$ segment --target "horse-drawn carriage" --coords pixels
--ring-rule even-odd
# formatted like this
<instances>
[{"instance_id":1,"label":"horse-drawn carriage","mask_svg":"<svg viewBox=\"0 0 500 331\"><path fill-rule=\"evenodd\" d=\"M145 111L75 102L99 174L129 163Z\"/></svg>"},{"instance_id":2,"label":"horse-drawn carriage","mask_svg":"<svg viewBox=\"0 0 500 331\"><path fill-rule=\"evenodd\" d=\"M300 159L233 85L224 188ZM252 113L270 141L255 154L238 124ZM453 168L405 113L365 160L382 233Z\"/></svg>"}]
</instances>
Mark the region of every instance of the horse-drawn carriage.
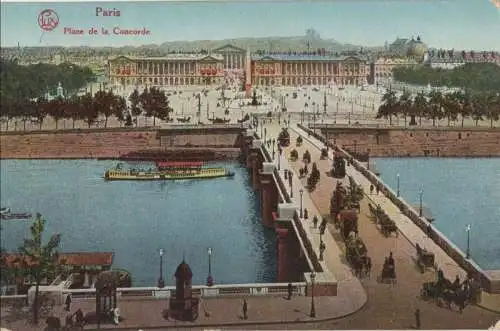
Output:
<instances>
[{"instance_id":1,"label":"horse-drawn carriage","mask_svg":"<svg viewBox=\"0 0 500 331\"><path fill-rule=\"evenodd\" d=\"M421 248L418 243L417 245L416 243L416 250L417 254L416 259L416 263L422 273L424 273L427 269L431 268L436 269L435 258L435 257L434 253L430 252L424 248Z\"/></svg>"},{"instance_id":2,"label":"horse-drawn carriage","mask_svg":"<svg viewBox=\"0 0 500 331\"><path fill-rule=\"evenodd\" d=\"M380 225L380 230L385 237L387 237L394 233L398 236L398 229L395 223L385 212L380 206L374 207L369 203L370 217L376 224Z\"/></svg>"},{"instance_id":3,"label":"horse-drawn carriage","mask_svg":"<svg viewBox=\"0 0 500 331\"><path fill-rule=\"evenodd\" d=\"M352 231L353 232L357 233L358 229L358 217L357 213L355 209L351 209L347 210L343 210L338 213L337 217L337 221L340 228L340 231L344 240L347 240Z\"/></svg>"},{"instance_id":4,"label":"horse-drawn carriage","mask_svg":"<svg viewBox=\"0 0 500 331\"><path fill-rule=\"evenodd\" d=\"M467 303L471 301L472 295L472 291L462 285L458 285L449 281L445 278L443 278L435 282L428 282L424 283L420 294L423 299L433 299L440 306L444 303L450 310L453 304L458 308L460 312L465 308Z\"/></svg>"},{"instance_id":5,"label":"horse-drawn carriage","mask_svg":"<svg viewBox=\"0 0 500 331\"><path fill-rule=\"evenodd\" d=\"M354 232L345 240L346 250L346 258L347 262L351 264L357 276L360 276L364 269L365 274L369 274L371 267L371 261L367 254L368 252L366 246L361 238L357 237Z\"/></svg>"},{"instance_id":6,"label":"horse-drawn carriage","mask_svg":"<svg viewBox=\"0 0 500 331\"><path fill-rule=\"evenodd\" d=\"M395 263L391 253L389 257L386 257L383 266L381 274L379 280L379 282L383 283L387 283L394 284L397 282L395 267Z\"/></svg>"}]
</instances>

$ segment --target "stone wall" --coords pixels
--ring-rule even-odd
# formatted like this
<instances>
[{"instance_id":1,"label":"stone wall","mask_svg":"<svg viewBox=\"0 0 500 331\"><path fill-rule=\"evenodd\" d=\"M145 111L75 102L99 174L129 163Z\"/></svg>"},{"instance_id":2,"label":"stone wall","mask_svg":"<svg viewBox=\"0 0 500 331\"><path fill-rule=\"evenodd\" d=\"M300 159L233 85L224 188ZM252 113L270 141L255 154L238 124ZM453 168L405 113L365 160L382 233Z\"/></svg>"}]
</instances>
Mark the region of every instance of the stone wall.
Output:
<instances>
[{"instance_id":1,"label":"stone wall","mask_svg":"<svg viewBox=\"0 0 500 331\"><path fill-rule=\"evenodd\" d=\"M484 271L473 261L466 258L465 254L443 234L434 227L431 227L432 231L430 235L431 239L462 268L476 279L480 281L483 289L488 292L493 293L500 293L500 279L491 277L491 274ZM381 192L395 204L401 211L405 215L425 233L427 233L427 228L431 223L424 218L419 216L417 211L409 204L400 197L373 173L356 160L351 164L360 172L375 186L383 187ZM305 127L298 125L304 130L324 143L329 143L330 147L335 148L335 146L322 136ZM347 158L352 158L349 154L343 150L339 149Z\"/></svg>"},{"instance_id":2,"label":"stone wall","mask_svg":"<svg viewBox=\"0 0 500 331\"><path fill-rule=\"evenodd\" d=\"M403 129L399 128L349 127L339 127L317 126L328 141L352 152L361 153L369 152L370 156L388 157L393 156L429 156L452 157L479 157L500 156L500 129L474 128L461 129L457 128L411 128Z\"/></svg>"},{"instance_id":3,"label":"stone wall","mask_svg":"<svg viewBox=\"0 0 500 331\"><path fill-rule=\"evenodd\" d=\"M116 158L122 155L138 151L165 150L171 148L193 147L208 148L235 148L240 144L240 135L233 130L226 132L222 131L212 134L205 134L194 131L190 134L185 134L178 136L173 135L159 138L157 129L117 129L110 129L49 131L19 132L2 133L0 141L0 158L17 158L21 159L36 158Z\"/></svg>"}]
</instances>

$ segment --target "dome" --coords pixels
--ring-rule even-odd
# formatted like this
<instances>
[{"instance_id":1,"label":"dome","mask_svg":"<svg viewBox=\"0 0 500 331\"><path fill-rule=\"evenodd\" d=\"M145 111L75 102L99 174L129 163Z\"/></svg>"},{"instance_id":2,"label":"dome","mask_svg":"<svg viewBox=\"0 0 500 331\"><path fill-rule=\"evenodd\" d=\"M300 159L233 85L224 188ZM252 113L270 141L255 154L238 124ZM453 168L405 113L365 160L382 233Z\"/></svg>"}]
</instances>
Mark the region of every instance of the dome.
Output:
<instances>
[{"instance_id":1,"label":"dome","mask_svg":"<svg viewBox=\"0 0 500 331\"><path fill-rule=\"evenodd\" d=\"M411 40L408 44L407 56L410 57L414 58L418 60L422 60L427 52L428 51L428 47L419 39L421 38L417 38L417 40Z\"/></svg>"},{"instance_id":2,"label":"dome","mask_svg":"<svg viewBox=\"0 0 500 331\"><path fill-rule=\"evenodd\" d=\"M175 274L174 274L177 279L191 280L189 279L191 279L193 275L191 270L188 264L183 260L179 265L176 270Z\"/></svg>"}]
</instances>

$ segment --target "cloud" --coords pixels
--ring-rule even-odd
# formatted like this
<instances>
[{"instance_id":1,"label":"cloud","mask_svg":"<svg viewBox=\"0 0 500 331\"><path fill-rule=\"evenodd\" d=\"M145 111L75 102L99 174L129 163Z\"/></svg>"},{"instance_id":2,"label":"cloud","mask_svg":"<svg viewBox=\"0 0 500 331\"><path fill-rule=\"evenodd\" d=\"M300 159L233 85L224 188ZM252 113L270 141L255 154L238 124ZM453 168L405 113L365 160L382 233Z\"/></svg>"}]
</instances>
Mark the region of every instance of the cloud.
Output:
<instances>
[{"instance_id":1,"label":"cloud","mask_svg":"<svg viewBox=\"0 0 500 331\"><path fill-rule=\"evenodd\" d=\"M499 9L500 9L500 0L490 0L495 7Z\"/></svg>"}]
</instances>

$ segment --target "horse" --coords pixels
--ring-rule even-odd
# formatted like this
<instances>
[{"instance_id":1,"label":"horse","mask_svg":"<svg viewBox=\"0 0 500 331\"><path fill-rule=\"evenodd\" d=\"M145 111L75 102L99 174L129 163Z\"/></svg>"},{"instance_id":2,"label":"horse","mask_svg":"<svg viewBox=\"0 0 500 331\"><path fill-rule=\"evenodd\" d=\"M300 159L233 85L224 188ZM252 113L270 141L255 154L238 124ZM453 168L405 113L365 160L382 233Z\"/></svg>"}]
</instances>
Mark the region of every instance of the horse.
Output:
<instances>
[{"instance_id":1,"label":"horse","mask_svg":"<svg viewBox=\"0 0 500 331\"><path fill-rule=\"evenodd\" d=\"M462 312L465 307L468 300L467 295L465 291L461 289L459 289L455 291L449 289L445 289L442 293L441 297L445 303L446 303L448 308L451 309L451 307L452 303L459 308L459 312L462 313Z\"/></svg>"}]
</instances>

